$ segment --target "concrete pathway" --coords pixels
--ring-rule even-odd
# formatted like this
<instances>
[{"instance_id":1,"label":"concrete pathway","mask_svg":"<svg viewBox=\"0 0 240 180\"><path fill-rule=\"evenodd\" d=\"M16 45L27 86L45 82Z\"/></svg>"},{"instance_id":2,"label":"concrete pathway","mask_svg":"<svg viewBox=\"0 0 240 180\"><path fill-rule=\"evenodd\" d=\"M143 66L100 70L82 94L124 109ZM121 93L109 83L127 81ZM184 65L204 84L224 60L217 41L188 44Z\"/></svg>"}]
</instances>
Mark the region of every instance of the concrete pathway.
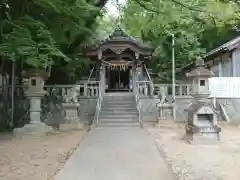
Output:
<instances>
[{"instance_id":1,"label":"concrete pathway","mask_svg":"<svg viewBox=\"0 0 240 180\"><path fill-rule=\"evenodd\" d=\"M69 159L61 171L56 175L55 180L174 180L173 175L168 170L154 142L150 137L145 130L138 128L133 128L125 129L121 128L115 129L106 128L104 129L95 129L90 132L80 146Z\"/></svg>"}]
</instances>

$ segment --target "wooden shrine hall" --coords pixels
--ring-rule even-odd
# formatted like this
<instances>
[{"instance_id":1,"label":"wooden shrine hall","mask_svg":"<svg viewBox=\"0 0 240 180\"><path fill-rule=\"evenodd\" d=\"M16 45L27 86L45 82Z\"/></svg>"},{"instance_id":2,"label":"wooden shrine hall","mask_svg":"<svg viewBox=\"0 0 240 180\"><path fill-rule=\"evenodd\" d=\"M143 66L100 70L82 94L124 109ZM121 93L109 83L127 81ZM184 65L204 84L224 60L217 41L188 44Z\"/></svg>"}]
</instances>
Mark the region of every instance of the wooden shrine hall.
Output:
<instances>
[{"instance_id":1,"label":"wooden shrine hall","mask_svg":"<svg viewBox=\"0 0 240 180\"><path fill-rule=\"evenodd\" d=\"M134 82L139 81L143 81L147 78L145 77L147 72L146 65L145 65L152 53L152 49L148 46L144 44L132 37L127 34L124 30L119 27L117 27L112 34L109 35L106 39L95 45L87 49L87 53L88 57L90 57L94 64L96 76L95 78L99 81L103 82L103 88L104 92L121 91L132 91Z\"/></svg>"}]
</instances>

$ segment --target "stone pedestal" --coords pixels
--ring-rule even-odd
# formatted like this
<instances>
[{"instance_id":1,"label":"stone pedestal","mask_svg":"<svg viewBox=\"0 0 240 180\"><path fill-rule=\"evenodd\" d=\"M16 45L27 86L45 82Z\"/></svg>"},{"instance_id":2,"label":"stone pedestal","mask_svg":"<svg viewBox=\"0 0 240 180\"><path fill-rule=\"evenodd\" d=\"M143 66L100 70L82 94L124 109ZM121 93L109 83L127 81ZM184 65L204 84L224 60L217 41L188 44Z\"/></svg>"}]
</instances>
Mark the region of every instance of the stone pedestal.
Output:
<instances>
[{"instance_id":1,"label":"stone pedestal","mask_svg":"<svg viewBox=\"0 0 240 180\"><path fill-rule=\"evenodd\" d=\"M161 120L169 120L170 116L171 118L171 113L172 105L170 104L162 103L158 103L157 106L159 115L158 113L158 122L159 124Z\"/></svg>"},{"instance_id":2,"label":"stone pedestal","mask_svg":"<svg viewBox=\"0 0 240 180\"><path fill-rule=\"evenodd\" d=\"M64 124L60 124L59 127L60 130L68 131L69 130L74 130L83 129L84 127L83 123L80 122L80 117L78 115L78 109L80 106L80 104L78 103L63 103L62 105L64 110L65 116L64 115L65 122Z\"/></svg>"},{"instance_id":3,"label":"stone pedestal","mask_svg":"<svg viewBox=\"0 0 240 180\"><path fill-rule=\"evenodd\" d=\"M52 131L52 127L48 126L44 123L41 122L41 98L45 95L46 91L36 92L31 89L27 91L26 95L29 99L30 103L30 107L29 111L30 115L30 124L26 124L24 127L20 128L15 128L13 131L14 136L19 137L25 136L28 135L42 136Z\"/></svg>"}]
</instances>

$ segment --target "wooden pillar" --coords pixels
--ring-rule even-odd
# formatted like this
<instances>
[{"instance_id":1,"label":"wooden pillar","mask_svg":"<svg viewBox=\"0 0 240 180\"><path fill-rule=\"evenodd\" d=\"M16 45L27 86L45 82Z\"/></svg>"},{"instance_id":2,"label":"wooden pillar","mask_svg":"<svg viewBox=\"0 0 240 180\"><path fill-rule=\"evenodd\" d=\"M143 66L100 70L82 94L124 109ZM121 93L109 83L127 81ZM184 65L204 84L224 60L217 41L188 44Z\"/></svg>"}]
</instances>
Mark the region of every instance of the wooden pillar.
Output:
<instances>
[{"instance_id":1,"label":"wooden pillar","mask_svg":"<svg viewBox=\"0 0 240 180\"><path fill-rule=\"evenodd\" d=\"M106 67L103 65L102 64L100 71L100 78L101 86L102 90L101 88L102 92L105 92L106 78L105 80Z\"/></svg>"},{"instance_id":2,"label":"wooden pillar","mask_svg":"<svg viewBox=\"0 0 240 180\"><path fill-rule=\"evenodd\" d=\"M100 73L101 70L101 66L103 64L99 61L97 61L96 64L96 81L100 81L101 79L101 71Z\"/></svg>"},{"instance_id":3,"label":"wooden pillar","mask_svg":"<svg viewBox=\"0 0 240 180\"><path fill-rule=\"evenodd\" d=\"M136 65L134 64L132 68L132 81L133 91L134 89L137 90L134 88L138 88L136 86L136 79L137 81L136 76Z\"/></svg>"}]
</instances>

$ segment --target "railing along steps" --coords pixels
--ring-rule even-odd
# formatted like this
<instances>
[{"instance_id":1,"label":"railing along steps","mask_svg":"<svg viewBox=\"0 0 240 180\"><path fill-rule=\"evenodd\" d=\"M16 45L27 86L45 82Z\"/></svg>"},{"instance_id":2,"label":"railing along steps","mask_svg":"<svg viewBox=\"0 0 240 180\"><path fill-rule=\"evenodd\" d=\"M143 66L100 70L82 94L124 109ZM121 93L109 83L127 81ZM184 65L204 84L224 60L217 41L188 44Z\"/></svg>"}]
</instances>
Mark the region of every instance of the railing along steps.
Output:
<instances>
[{"instance_id":1,"label":"railing along steps","mask_svg":"<svg viewBox=\"0 0 240 180\"><path fill-rule=\"evenodd\" d=\"M103 98L102 106L101 111L99 117L99 121L97 127L108 127L108 128L112 127L116 127L120 128L125 127L140 127L138 120L138 115L136 107L136 105L134 97L132 93L106 93Z\"/></svg>"}]
</instances>

